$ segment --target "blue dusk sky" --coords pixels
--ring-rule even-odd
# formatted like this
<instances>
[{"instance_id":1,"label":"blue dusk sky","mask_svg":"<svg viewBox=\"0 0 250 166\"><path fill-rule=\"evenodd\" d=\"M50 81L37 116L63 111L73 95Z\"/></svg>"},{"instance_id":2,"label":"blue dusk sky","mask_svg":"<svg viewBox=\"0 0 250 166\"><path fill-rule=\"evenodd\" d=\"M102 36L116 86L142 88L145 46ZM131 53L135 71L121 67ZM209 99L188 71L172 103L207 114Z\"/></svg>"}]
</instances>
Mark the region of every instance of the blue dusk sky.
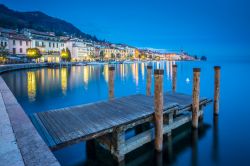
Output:
<instances>
[{"instance_id":1,"label":"blue dusk sky","mask_svg":"<svg viewBox=\"0 0 250 166\"><path fill-rule=\"evenodd\" d=\"M233 58L250 60L250 1L246 0L153 0L76 0L0 0L1 3L12 9L20 11L41 11L51 16L65 20L73 24L84 32L95 35L100 39L105 39L112 42L119 43L125 43L139 47L146 47L176 51L183 49L191 54L204 55L212 59L235 59Z\"/></svg>"}]
</instances>

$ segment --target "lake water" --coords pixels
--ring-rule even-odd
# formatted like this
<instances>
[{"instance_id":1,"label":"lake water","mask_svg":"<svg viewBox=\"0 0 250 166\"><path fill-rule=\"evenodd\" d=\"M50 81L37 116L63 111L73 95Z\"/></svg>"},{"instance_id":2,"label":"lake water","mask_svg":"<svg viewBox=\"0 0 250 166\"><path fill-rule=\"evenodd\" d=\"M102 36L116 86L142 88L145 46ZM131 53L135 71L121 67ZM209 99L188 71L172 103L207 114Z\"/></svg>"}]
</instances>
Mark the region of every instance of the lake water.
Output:
<instances>
[{"instance_id":1,"label":"lake water","mask_svg":"<svg viewBox=\"0 0 250 166\"><path fill-rule=\"evenodd\" d=\"M152 142L127 155L126 160L127 165L222 165L249 165L250 159L250 74L250 63L241 63L223 62L219 63L207 62L176 62L178 66L177 91L192 94L192 68L197 67L201 67L201 96L213 98L214 80L214 74L213 65L221 65L221 83L220 114L218 118L214 119L213 116L212 104L206 107L205 112L204 119L198 134L191 131L189 126L174 132L174 136L171 145L164 146L164 150L162 154L155 154ZM108 99L108 65L101 65L99 66L78 66L69 68L55 69L45 68L14 71L2 74L2 76L13 93L28 115L37 112L98 101ZM133 64L127 64L115 65L115 97L126 96L139 93L145 94L146 84L146 63L137 63ZM53 152L62 165L114 165L110 155L98 148L98 152L90 153L85 141L78 144ZM164 69L164 91L171 91L172 66L175 62L153 62L153 68L160 68Z\"/></svg>"}]
</instances>

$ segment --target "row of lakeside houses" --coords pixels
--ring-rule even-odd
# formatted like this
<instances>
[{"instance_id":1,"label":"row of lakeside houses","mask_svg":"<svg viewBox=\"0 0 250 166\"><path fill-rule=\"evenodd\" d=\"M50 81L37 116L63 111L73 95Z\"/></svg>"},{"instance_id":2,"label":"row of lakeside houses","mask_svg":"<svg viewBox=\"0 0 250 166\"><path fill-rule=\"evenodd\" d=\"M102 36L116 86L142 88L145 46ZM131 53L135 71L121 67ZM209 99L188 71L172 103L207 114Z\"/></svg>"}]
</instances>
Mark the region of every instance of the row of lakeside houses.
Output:
<instances>
[{"instance_id":1,"label":"row of lakeside houses","mask_svg":"<svg viewBox=\"0 0 250 166\"><path fill-rule=\"evenodd\" d=\"M13 30L0 27L0 46L5 48L11 56L23 57L27 56L26 52L28 48L38 48L43 56L39 59L41 63L42 62L60 62L61 58L61 50L68 48L71 54L71 61L83 61L92 59L100 57L100 53L103 52L104 59L108 59L119 58L119 59L134 58L134 59L141 58L141 54L142 55L147 58L152 58L157 57L160 59L177 60L181 60L181 55L173 53L169 54L163 54L155 52L148 50L142 50L123 44L110 44L91 41L84 40L84 39L67 36L58 36L53 32L42 32L32 29Z\"/></svg>"}]
</instances>

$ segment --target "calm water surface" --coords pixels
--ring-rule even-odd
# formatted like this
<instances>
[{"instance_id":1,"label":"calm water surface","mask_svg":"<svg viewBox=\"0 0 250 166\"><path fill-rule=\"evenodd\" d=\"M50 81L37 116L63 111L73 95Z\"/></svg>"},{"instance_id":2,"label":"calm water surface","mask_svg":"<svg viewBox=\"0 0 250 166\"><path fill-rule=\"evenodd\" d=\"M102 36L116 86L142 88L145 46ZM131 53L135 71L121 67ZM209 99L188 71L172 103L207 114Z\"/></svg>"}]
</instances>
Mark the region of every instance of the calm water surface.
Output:
<instances>
[{"instance_id":1,"label":"calm water surface","mask_svg":"<svg viewBox=\"0 0 250 166\"><path fill-rule=\"evenodd\" d=\"M212 112L212 104L206 107L203 125L201 124L198 134L191 131L188 126L174 132L171 146L166 139L164 149L163 154L156 154L153 149L153 144L151 143L127 155L126 160L126 165L232 165L249 165L250 159L250 87L250 76L249 78L250 67L250 63L216 63L222 66L221 75L221 94L220 115L218 119L213 119ZM50 110L52 109L104 100L107 100L108 96L107 86L108 80L108 65L102 65L100 66L80 66L68 68L56 69L52 69L46 68L15 71L2 74L2 76L13 93L28 115L32 115L32 113ZM139 93L145 94L146 84L146 63L137 63L135 64L126 64L116 65L115 78L115 97L126 96ZM53 152L62 165L112 165L115 163L111 160L111 156L100 148L94 153L92 148L87 146L89 143L84 142ZM212 98L213 94L214 71L213 70L214 63L210 62L177 62L178 66L177 91L191 94L192 90L192 67L201 67L201 95ZM154 68L164 68L164 91L171 91L171 67L174 62L156 62L152 64ZM133 134L132 130L127 136Z\"/></svg>"}]
</instances>

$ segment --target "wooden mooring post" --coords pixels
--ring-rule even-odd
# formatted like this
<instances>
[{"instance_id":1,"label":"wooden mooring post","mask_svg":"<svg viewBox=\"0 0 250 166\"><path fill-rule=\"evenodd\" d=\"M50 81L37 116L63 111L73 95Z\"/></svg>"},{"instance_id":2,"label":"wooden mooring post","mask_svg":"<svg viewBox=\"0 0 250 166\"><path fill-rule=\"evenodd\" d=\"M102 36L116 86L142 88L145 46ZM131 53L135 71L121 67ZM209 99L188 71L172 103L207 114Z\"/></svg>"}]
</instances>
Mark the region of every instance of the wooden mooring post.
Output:
<instances>
[{"instance_id":1,"label":"wooden mooring post","mask_svg":"<svg viewBox=\"0 0 250 166\"><path fill-rule=\"evenodd\" d=\"M114 73L115 67L111 66L112 67L109 67L108 82L109 95L109 99L113 99L114 97Z\"/></svg>"},{"instance_id":2,"label":"wooden mooring post","mask_svg":"<svg viewBox=\"0 0 250 166\"><path fill-rule=\"evenodd\" d=\"M193 71L193 86L192 103L192 127L194 128L198 128L198 119L199 115L198 117L199 109L199 102L200 86L200 68L194 68Z\"/></svg>"},{"instance_id":3,"label":"wooden mooring post","mask_svg":"<svg viewBox=\"0 0 250 166\"><path fill-rule=\"evenodd\" d=\"M214 115L218 115L219 113L219 102L220 86L220 66L216 66L214 67L215 75L214 90Z\"/></svg>"},{"instance_id":4,"label":"wooden mooring post","mask_svg":"<svg viewBox=\"0 0 250 166\"><path fill-rule=\"evenodd\" d=\"M163 142L163 76L164 70L158 69L156 70L154 70L154 87L155 85L154 94L154 104L155 110L154 114L155 122L155 149L159 152L163 151L162 150Z\"/></svg>"},{"instance_id":5,"label":"wooden mooring post","mask_svg":"<svg viewBox=\"0 0 250 166\"><path fill-rule=\"evenodd\" d=\"M147 96L151 96L151 90L152 76L151 78L152 72L152 66L147 66L147 77L146 90L146 94Z\"/></svg>"},{"instance_id":6,"label":"wooden mooring post","mask_svg":"<svg viewBox=\"0 0 250 166\"><path fill-rule=\"evenodd\" d=\"M177 75L177 65L173 65L172 76L172 91L175 92L176 92L176 83L177 77L176 79Z\"/></svg>"}]
</instances>

